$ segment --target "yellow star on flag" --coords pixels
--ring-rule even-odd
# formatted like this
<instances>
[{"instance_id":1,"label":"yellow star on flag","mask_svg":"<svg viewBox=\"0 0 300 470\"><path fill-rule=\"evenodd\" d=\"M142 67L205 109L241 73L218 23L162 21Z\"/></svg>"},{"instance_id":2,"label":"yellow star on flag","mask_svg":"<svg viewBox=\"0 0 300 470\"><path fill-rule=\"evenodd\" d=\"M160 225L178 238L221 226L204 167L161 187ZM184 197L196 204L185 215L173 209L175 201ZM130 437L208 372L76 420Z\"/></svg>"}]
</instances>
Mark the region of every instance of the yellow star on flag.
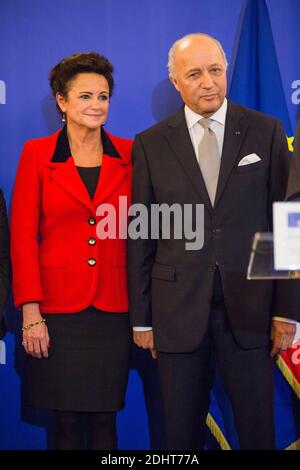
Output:
<instances>
[{"instance_id":1,"label":"yellow star on flag","mask_svg":"<svg viewBox=\"0 0 300 470\"><path fill-rule=\"evenodd\" d=\"M293 152L294 151L293 144L294 140L294 136L288 137L287 135L287 139L289 151Z\"/></svg>"}]
</instances>

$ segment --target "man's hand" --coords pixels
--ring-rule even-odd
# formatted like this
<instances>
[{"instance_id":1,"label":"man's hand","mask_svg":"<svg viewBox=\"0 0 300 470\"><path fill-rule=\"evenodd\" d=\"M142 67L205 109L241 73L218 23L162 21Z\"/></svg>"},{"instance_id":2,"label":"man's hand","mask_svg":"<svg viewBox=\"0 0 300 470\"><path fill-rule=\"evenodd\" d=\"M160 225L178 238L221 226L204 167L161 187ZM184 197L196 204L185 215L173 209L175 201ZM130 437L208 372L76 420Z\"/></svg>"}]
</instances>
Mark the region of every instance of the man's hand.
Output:
<instances>
[{"instance_id":1,"label":"man's hand","mask_svg":"<svg viewBox=\"0 0 300 470\"><path fill-rule=\"evenodd\" d=\"M273 319L272 321L271 334L271 339L273 343L273 347L271 353L271 357L275 356L282 351L290 347L291 347L296 331L296 325L291 323L286 322Z\"/></svg>"},{"instance_id":2,"label":"man's hand","mask_svg":"<svg viewBox=\"0 0 300 470\"><path fill-rule=\"evenodd\" d=\"M154 341L153 330L148 330L150 331L133 331L133 339L136 345L143 348L144 349L150 349L151 354L153 359L157 359L157 353L154 347Z\"/></svg>"}]
</instances>

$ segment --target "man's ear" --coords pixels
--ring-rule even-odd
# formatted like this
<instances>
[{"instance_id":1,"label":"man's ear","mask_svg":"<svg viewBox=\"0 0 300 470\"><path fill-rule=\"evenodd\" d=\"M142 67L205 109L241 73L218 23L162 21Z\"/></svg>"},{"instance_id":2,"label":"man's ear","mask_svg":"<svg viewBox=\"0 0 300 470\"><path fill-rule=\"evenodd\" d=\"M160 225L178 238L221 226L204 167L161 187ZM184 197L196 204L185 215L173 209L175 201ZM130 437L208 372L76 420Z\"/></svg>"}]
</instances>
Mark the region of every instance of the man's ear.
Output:
<instances>
[{"instance_id":1,"label":"man's ear","mask_svg":"<svg viewBox=\"0 0 300 470\"><path fill-rule=\"evenodd\" d=\"M175 76L174 78L174 76L170 74L169 77L169 78L171 82L174 86L177 91L179 92L178 82L176 78Z\"/></svg>"}]
</instances>

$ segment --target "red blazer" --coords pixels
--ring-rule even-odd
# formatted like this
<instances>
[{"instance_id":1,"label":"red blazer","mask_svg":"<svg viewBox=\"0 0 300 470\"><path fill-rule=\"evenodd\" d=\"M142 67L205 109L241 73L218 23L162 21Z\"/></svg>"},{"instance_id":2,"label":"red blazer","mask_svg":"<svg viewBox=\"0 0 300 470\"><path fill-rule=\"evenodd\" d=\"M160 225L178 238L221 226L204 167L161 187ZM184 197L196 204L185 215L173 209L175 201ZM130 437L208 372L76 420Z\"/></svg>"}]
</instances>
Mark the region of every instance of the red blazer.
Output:
<instances>
[{"instance_id":1,"label":"red blazer","mask_svg":"<svg viewBox=\"0 0 300 470\"><path fill-rule=\"evenodd\" d=\"M111 203L116 209L118 229L119 211L119 196L128 196L128 207L131 202L131 141L113 136L102 130L102 134L115 156L107 156L105 145L101 171L98 185L92 201L80 177L70 153L65 130L51 136L29 141L25 144L20 160L15 183L12 205L11 232L11 252L13 268L13 287L16 306L35 301L40 303L41 313L63 313L80 311L91 305L104 311L119 312L128 312L126 264L126 239L99 239L96 234L96 228L100 218L96 214L97 207L101 204ZM57 155L58 146L63 147L65 155ZM66 142L62 142L64 133Z\"/></svg>"}]
</instances>

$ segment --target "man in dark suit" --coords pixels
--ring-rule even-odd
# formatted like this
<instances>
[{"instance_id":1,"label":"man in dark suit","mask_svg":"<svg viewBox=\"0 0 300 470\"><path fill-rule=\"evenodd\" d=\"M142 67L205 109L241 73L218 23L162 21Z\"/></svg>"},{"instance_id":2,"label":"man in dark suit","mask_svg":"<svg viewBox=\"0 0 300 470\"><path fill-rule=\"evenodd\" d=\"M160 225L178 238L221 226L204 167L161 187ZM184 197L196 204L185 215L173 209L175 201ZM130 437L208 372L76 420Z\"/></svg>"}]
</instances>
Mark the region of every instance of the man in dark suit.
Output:
<instances>
[{"instance_id":1,"label":"man in dark suit","mask_svg":"<svg viewBox=\"0 0 300 470\"><path fill-rule=\"evenodd\" d=\"M296 136L294 143L294 151L291 163L287 189L286 198L289 201L300 201L300 119L297 126Z\"/></svg>"},{"instance_id":2,"label":"man in dark suit","mask_svg":"<svg viewBox=\"0 0 300 470\"><path fill-rule=\"evenodd\" d=\"M214 373L214 361L218 364L226 391L232 404L241 449L274 449L273 402L273 356L291 343L295 332L295 325L284 319L295 315L294 297L286 295L287 283L247 281L246 274L252 238L255 232L272 230L272 201L284 199L289 163L289 157L285 135L279 122L270 117L226 101L226 58L220 43L207 35L197 34L184 37L173 45L169 54L170 79L186 104L179 112L137 136L133 151L133 203L143 203L149 209L152 204L190 204L195 212L196 205L204 205L204 244L202 249L186 249L186 239L173 237L175 219L171 219L171 238L128 240L128 259L130 310L136 345L151 349L153 357L157 356L162 388L168 449L198 449L204 445L205 425ZM273 341L272 352L270 346L270 333Z\"/></svg>"},{"instance_id":3,"label":"man in dark suit","mask_svg":"<svg viewBox=\"0 0 300 470\"><path fill-rule=\"evenodd\" d=\"M3 193L0 188L0 338L2 338L5 332L5 325L3 316L7 303L10 290L11 276L11 270L9 250L9 232L7 216L6 207Z\"/></svg>"}]
</instances>

